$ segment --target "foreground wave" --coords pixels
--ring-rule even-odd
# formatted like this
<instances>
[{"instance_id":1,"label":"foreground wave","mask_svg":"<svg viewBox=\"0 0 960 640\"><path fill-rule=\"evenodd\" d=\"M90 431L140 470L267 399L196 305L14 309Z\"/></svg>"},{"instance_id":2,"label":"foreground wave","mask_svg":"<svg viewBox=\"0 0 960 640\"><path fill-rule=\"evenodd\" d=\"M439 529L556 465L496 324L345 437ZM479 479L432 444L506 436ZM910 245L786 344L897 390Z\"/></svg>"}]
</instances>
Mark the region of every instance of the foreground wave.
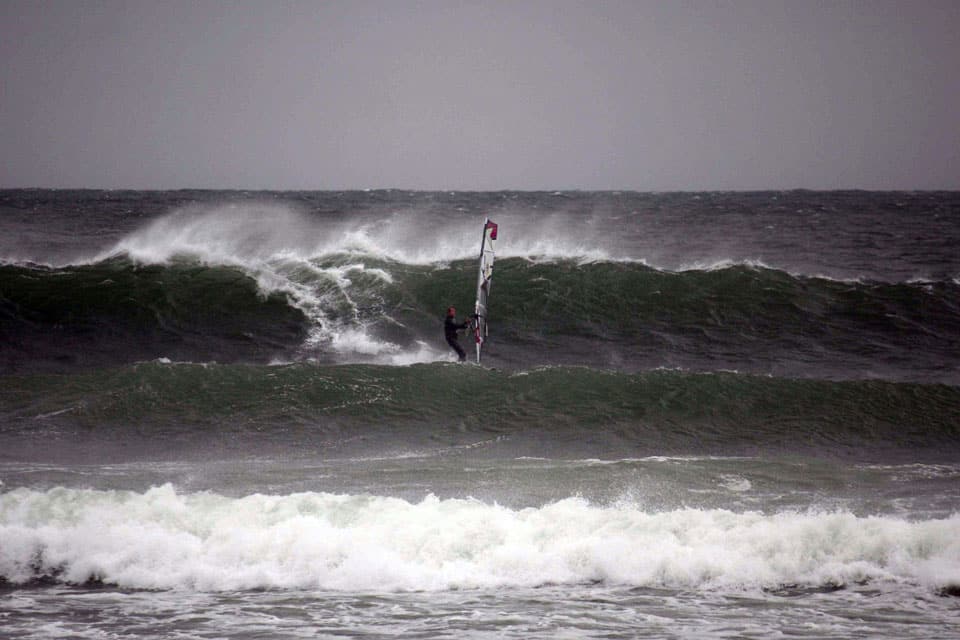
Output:
<instances>
[{"instance_id":1,"label":"foreground wave","mask_svg":"<svg viewBox=\"0 0 960 640\"><path fill-rule=\"evenodd\" d=\"M960 518L914 522L886 517L857 517L848 513L782 513L773 515L690 509L650 514L634 504L603 506L572 498L534 508L515 510L471 500L440 500L431 496L418 503L386 497L316 493L250 496L234 499L210 493L182 494L167 484L144 493L62 489L43 491L21 488L0 495L0 536L4 541L0 572L4 582L18 585L39 580L78 584L94 581L139 589L223 590L297 588L362 591L437 590L591 583L653 587L735 590L792 586L839 588L854 582L897 583L947 591L960 585L960 548L956 539Z\"/></svg>"}]
</instances>

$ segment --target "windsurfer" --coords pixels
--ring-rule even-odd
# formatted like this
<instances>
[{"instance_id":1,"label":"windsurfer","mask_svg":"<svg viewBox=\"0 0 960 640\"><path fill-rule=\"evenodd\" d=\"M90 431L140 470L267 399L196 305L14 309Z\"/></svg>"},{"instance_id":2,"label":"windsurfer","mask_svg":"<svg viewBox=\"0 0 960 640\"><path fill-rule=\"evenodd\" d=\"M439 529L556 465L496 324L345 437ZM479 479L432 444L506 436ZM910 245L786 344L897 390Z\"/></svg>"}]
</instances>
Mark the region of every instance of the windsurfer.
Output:
<instances>
[{"instance_id":1,"label":"windsurfer","mask_svg":"<svg viewBox=\"0 0 960 640\"><path fill-rule=\"evenodd\" d=\"M446 340L448 344L457 354L460 362L465 361L466 353L460 345L458 341L457 331L464 329L470 326L470 319L461 323L457 323L455 318L456 314L456 309L452 306L447 309L444 328Z\"/></svg>"}]
</instances>

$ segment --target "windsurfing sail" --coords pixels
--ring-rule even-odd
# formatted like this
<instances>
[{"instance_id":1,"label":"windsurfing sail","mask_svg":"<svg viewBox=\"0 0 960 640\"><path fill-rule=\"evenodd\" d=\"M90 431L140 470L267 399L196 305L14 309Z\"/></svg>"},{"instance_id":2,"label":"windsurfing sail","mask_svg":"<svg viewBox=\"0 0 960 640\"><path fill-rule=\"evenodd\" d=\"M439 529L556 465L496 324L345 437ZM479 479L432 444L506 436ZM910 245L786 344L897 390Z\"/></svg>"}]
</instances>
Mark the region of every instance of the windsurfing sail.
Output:
<instances>
[{"instance_id":1,"label":"windsurfing sail","mask_svg":"<svg viewBox=\"0 0 960 640\"><path fill-rule=\"evenodd\" d=\"M492 282L493 266L495 256L494 247L497 238L498 226L487 217L484 225L479 262L479 269L473 328L475 338L477 363L480 364L483 345L488 336L488 301Z\"/></svg>"}]
</instances>

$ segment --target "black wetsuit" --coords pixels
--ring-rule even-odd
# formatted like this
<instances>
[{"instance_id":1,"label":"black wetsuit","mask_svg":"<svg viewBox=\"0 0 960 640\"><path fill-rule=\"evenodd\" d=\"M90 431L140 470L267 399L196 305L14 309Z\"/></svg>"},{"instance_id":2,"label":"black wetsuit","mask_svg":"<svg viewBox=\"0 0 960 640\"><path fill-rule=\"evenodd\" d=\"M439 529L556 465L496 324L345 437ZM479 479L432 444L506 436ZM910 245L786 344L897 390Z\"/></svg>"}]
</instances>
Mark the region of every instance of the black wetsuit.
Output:
<instances>
[{"instance_id":1,"label":"black wetsuit","mask_svg":"<svg viewBox=\"0 0 960 640\"><path fill-rule=\"evenodd\" d=\"M452 316L446 316L444 329L447 343L457 352L459 361L463 362L466 358L466 354L462 347L459 345L457 333L458 330L467 328L470 324L469 320L458 324Z\"/></svg>"}]
</instances>

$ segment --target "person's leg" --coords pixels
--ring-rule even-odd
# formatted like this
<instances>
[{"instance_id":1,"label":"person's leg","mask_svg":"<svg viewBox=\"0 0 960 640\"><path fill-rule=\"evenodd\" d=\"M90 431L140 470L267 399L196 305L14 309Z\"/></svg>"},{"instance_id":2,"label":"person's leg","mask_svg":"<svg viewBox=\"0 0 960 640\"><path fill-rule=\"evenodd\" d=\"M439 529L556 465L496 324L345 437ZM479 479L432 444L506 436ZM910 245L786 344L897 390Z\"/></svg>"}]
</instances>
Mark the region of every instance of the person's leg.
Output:
<instances>
[{"instance_id":1,"label":"person's leg","mask_svg":"<svg viewBox=\"0 0 960 640\"><path fill-rule=\"evenodd\" d=\"M466 353L457 341L448 339L447 341L451 348L455 350L458 355L459 361L461 362L465 361Z\"/></svg>"}]
</instances>

